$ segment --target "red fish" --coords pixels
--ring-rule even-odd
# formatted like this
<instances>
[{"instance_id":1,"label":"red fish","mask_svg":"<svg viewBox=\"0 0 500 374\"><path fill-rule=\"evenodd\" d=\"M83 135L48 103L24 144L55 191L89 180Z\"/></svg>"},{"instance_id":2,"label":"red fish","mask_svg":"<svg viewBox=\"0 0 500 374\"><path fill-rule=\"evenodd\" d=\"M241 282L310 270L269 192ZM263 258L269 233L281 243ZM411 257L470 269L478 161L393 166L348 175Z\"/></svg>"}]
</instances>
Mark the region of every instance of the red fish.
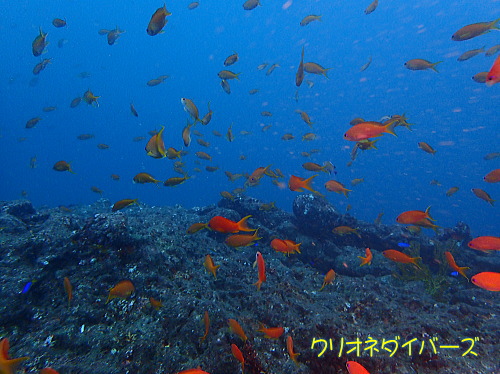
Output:
<instances>
[{"instance_id":1,"label":"red fish","mask_svg":"<svg viewBox=\"0 0 500 374\"><path fill-rule=\"evenodd\" d=\"M482 251L496 250L500 250L500 237L488 236L482 236L480 237L474 238L473 240L468 243L468 245L470 248Z\"/></svg>"},{"instance_id":2,"label":"red fish","mask_svg":"<svg viewBox=\"0 0 500 374\"><path fill-rule=\"evenodd\" d=\"M233 355L241 364L242 374L244 373L245 360L241 351L235 344L231 344L231 350Z\"/></svg>"},{"instance_id":3,"label":"red fish","mask_svg":"<svg viewBox=\"0 0 500 374\"><path fill-rule=\"evenodd\" d=\"M257 251L256 256L256 263L258 267L258 281L253 285L256 285L259 291L262 284L262 283L266 281L266 273L265 262L261 253Z\"/></svg>"},{"instance_id":4,"label":"red fish","mask_svg":"<svg viewBox=\"0 0 500 374\"><path fill-rule=\"evenodd\" d=\"M483 272L473 276L471 279L472 283L481 288L491 291L496 291L496 292L500 291L500 273L492 272Z\"/></svg>"},{"instance_id":5,"label":"red fish","mask_svg":"<svg viewBox=\"0 0 500 374\"><path fill-rule=\"evenodd\" d=\"M487 86L491 86L499 82L500 82L500 56L498 56L495 61L493 65L488 73L486 78L486 82L485 82Z\"/></svg>"},{"instance_id":6,"label":"red fish","mask_svg":"<svg viewBox=\"0 0 500 374\"><path fill-rule=\"evenodd\" d=\"M15 373L18 366L22 362L29 359L29 357L24 357L12 359L9 354L9 339L5 338L0 341L0 373L4 374L11 374Z\"/></svg>"},{"instance_id":7,"label":"red fish","mask_svg":"<svg viewBox=\"0 0 500 374\"><path fill-rule=\"evenodd\" d=\"M393 130L395 126L395 120L393 120L384 125L384 124L377 122L364 122L360 123L355 126L351 127L344 135L344 139L351 141L360 141L375 137L381 136L384 133L389 133L396 136Z\"/></svg>"},{"instance_id":8,"label":"red fish","mask_svg":"<svg viewBox=\"0 0 500 374\"><path fill-rule=\"evenodd\" d=\"M445 256L450 267L455 271L459 273L463 276L468 280L468 278L465 273L465 270L470 269L469 267L459 267L456 263L452 254L448 251L447 251L443 253L445 254Z\"/></svg>"},{"instance_id":9,"label":"red fish","mask_svg":"<svg viewBox=\"0 0 500 374\"><path fill-rule=\"evenodd\" d=\"M425 220L425 219L434 220L430 215L429 213L430 209L430 205L425 211L413 210L415 211L407 211L400 214L396 219L397 222L403 224L416 224Z\"/></svg>"},{"instance_id":10,"label":"red fish","mask_svg":"<svg viewBox=\"0 0 500 374\"><path fill-rule=\"evenodd\" d=\"M249 215L236 222L233 221L221 216L216 216L211 219L208 223L208 227L214 231L225 233L235 233L241 231L245 231L247 232L252 231L256 231L248 227L246 221L252 216Z\"/></svg>"},{"instance_id":11,"label":"red fish","mask_svg":"<svg viewBox=\"0 0 500 374\"><path fill-rule=\"evenodd\" d=\"M49 367L45 368L40 371L40 374L59 374L59 372L54 369L53 369Z\"/></svg>"},{"instance_id":12,"label":"red fish","mask_svg":"<svg viewBox=\"0 0 500 374\"><path fill-rule=\"evenodd\" d=\"M383 255L387 258L395 262L408 264L411 263L418 267L420 269L422 268L418 265L417 260L421 259L421 257L411 257L402 252L396 250L390 249L383 252Z\"/></svg>"},{"instance_id":13,"label":"red fish","mask_svg":"<svg viewBox=\"0 0 500 374\"><path fill-rule=\"evenodd\" d=\"M266 328L264 324L260 323L259 322L260 326L257 331L265 334L264 337L270 339L277 339L282 336L284 332L284 328L282 327L276 327Z\"/></svg>"},{"instance_id":14,"label":"red fish","mask_svg":"<svg viewBox=\"0 0 500 374\"><path fill-rule=\"evenodd\" d=\"M346 364L347 369L349 373L350 374L370 374L362 365L356 362L352 361L348 361Z\"/></svg>"},{"instance_id":15,"label":"red fish","mask_svg":"<svg viewBox=\"0 0 500 374\"><path fill-rule=\"evenodd\" d=\"M207 372L202 370L199 368L193 368L195 369L190 369L184 370L180 372L176 373L179 374L211 374Z\"/></svg>"}]
</instances>

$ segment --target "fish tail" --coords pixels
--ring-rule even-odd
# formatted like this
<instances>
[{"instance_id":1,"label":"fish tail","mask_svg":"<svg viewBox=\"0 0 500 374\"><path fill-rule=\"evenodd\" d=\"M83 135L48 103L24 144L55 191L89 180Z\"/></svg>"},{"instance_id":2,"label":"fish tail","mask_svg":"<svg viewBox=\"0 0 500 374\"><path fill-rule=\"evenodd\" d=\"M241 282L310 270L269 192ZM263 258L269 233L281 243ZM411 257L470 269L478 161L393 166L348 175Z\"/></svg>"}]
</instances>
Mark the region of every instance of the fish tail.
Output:
<instances>
[{"instance_id":1,"label":"fish tail","mask_svg":"<svg viewBox=\"0 0 500 374\"><path fill-rule=\"evenodd\" d=\"M247 226L247 220L251 217L253 216L249 215L240 220L237 224L239 231L253 231L256 229L252 229Z\"/></svg>"},{"instance_id":2,"label":"fish tail","mask_svg":"<svg viewBox=\"0 0 500 374\"><path fill-rule=\"evenodd\" d=\"M322 75L324 75L328 80L329 78L327 74L327 71L332 69L334 68L326 68L328 69L324 69L322 73Z\"/></svg>"},{"instance_id":3,"label":"fish tail","mask_svg":"<svg viewBox=\"0 0 500 374\"><path fill-rule=\"evenodd\" d=\"M369 264L368 259L364 257L360 256L357 257L360 259L361 259L360 267L361 267L365 265Z\"/></svg>"},{"instance_id":4,"label":"fish tail","mask_svg":"<svg viewBox=\"0 0 500 374\"><path fill-rule=\"evenodd\" d=\"M305 180L304 179L304 184L303 188L304 188L312 192L317 193L317 191L313 190L310 184L314 178L318 176L318 174L317 174L310 177Z\"/></svg>"},{"instance_id":5,"label":"fish tail","mask_svg":"<svg viewBox=\"0 0 500 374\"><path fill-rule=\"evenodd\" d=\"M257 286L257 290L260 291L260 288L262 284L262 280L259 279L256 283L252 284L256 286Z\"/></svg>"},{"instance_id":6,"label":"fish tail","mask_svg":"<svg viewBox=\"0 0 500 374\"><path fill-rule=\"evenodd\" d=\"M417 260L421 260L421 257L414 257L410 259L413 261L411 261L415 266L421 270L423 270L419 264L418 264Z\"/></svg>"},{"instance_id":7,"label":"fish tail","mask_svg":"<svg viewBox=\"0 0 500 374\"><path fill-rule=\"evenodd\" d=\"M395 126L396 128L397 121L395 120L390 120L388 124L383 127L385 127L385 131L384 132L391 134L397 137L397 135L394 131Z\"/></svg>"},{"instance_id":8,"label":"fish tail","mask_svg":"<svg viewBox=\"0 0 500 374\"><path fill-rule=\"evenodd\" d=\"M491 28L489 29L496 30L500 30L500 27L496 24L500 22L500 18L497 19L491 22Z\"/></svg>"},{"instance_id":9,"label":"fish tail","mask_svg":"<svg viewBox=\"0 0 500 374\"><path fill-rule=\"evenodd\" d=\"M439 61L431 64L431 69L438 73L440 72L436 69L436 65L437 65L443 62L444 61Z\"/></svg>"},{"instance_id":10,"label":"fish tail","mask_svg":"<svg viewBox=\"0 0 500 374\"><path fill-rule=\"evenodd\" d=\"M466 276L465 271L466 270L470 269L470 267L458 267L457 265L457 271L469 281L469 278Z\"/></svg>"}]
</instances>

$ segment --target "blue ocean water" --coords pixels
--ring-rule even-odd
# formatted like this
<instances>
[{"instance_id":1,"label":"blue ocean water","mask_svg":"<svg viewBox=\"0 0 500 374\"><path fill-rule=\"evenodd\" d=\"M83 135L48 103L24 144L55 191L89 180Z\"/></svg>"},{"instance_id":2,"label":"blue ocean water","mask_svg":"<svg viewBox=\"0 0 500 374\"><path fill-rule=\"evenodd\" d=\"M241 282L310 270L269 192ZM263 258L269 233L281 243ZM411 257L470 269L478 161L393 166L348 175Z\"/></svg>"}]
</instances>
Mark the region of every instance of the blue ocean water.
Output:
<instances>
[{"instance_id":1,"label":"blue ocean water","mask_svg":"<svg viewBox=\"0 0 500 374\"><path fill-rule=\"evenodd\" d=\"M129 197L151 205L202 206L218 202L220 191L241 187L244 181L230 183L223 172L250 173L258 167L271 165L282 170L287 179L291 174L306 178L314 174L301 168L302 163L331 161L337 168L335 179L350 187L350 180L363 177L365 182L353 187L349 198L325 191L323 184L331 177L321 172L312 185L341 210L351 203L353 216L369 221L384 211L383 223L394 223L399 212L432 207L431 212L440 227L449 227L462 220L470 225L474 235L497 235L500 219L498 209L472 195L470 188L483 188L495 199L500 199L499 185L484 183L483 175L499 167L500 159L483 161L484 154L499 151L499 114L500 84L488 88L470 79L476 73L489 70L495 58L481 55L460 63L456 58L467 50L500 44L500 34L497 30L464 42L451 41L451 35L464 25L500 18L500 1L492 0L478 2L421 0L416 2L382 1L373 14L362 13L369 2L324 1L265 1L253 11L243 11L240 1L221 2L205 0L195 10L187 10L188 1L166 3L170 13L164 33L151 37L145 32L152 13L164 3L149 1L50 2L34 1L2 1L1 30L4 54L0 77L4 115L0 125L2 180L0 200L17 199L23 189L35 205L90 204L101 197L89 189L97 185L112 202ZM214 114L209 126L194 126L212 146L206 150L193 140L184 159L190 180L174 188L132 184L133 175L146 171L161 180L176 176L170 160L149 158L144 150L149 131L165 126L165 145L183 149L181 132L188 118L179 100L183 97L192 99L204 116L209 101ZM405 113L414 129L396 128L398 138L386 134L377 142L378 150L364 151L349 167L351 143L342 138L354 116L378 121L382 116ZM289 211L297 193L275 187L269 178L263 178L259 186L247 190L247 194ZM304 82L295 101L295 76L303 45L306 62L316 62L329 69L329 80L322 76L305 75L316 84L310 89ZM32 69L42 59L31 55L31 44L41 28L48 33L49 46L43 57L53 59L34 84ZM235 51L240 60L228 69L240 74L240 81L230 81L232 94L223 93L217 73L224 68L223 60ZM439 72L407 70L403 64L414 57L440 62ZM76 108L69 108L70 101L89 89L99 97L99 108L82 103ZM126 31L112 47L97 30L117 27ZM55 172L51 166L60 159L70 162L76 174ZM212 134L213 129L225 134L231 123L236 139L231 143ZM301 28L300 21L308 14L322 14L322 20ZM256 69L262 62L281 65L270 75ZM296 109L307 111L314 123L312 130L299 118ZM438 151L434 156L421 151L416 143L426 141ZM163 84L149 88L145 82L161 75L170 75ZM57 30L50 22L56 17L66 19L68 26ZM34 129L25 129L26 120L39 116L43 118ZM197 161L195 151L207 151L214 161ZM300 136L311 131L317 134L319 139L304 143ZM322 151L307 159L299 153L313 149ZM453 185L461 188L455 195L446 198L445 193ZM83 133L95 134L95 138L83 141L76 138ZM212 174L203 169L207 164L221 167ZM140 116L132 117L129 106L132 101ZM365 72L359 71L371 56L374 60ZM287 142L280 139L287 132L297 137ZM58 106L54 112L43 113L44 106ZM32 156L37 157L37 168L29 167ZM99 142L111 146L106 150L97 149ZM146 136L143 142L132 142L135 136ZM110 174L120 174L121 181L111 180ZM272 117L261 117L264 110L274 113ZM68 40L61 49L57 46L60 39ZM260 89L256 95L248 95L250 89ZM78 77L81 72L89 72L89 78ZM266 133L261 130L264 125L273 125ZM429 184L436 179L442 186Z\"/></svg>"}]
</instances>

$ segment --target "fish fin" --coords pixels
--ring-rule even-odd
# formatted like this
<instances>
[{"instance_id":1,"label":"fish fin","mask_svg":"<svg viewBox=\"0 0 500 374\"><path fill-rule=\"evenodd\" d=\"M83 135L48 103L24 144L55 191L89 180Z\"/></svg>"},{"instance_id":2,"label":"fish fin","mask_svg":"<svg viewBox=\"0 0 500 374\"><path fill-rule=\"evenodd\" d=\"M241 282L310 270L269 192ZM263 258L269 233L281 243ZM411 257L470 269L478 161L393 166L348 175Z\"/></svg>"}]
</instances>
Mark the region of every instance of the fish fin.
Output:
<instances>
[{"instance_id":1,"label":"fish fin","mask_svg":"<svg viewBox=\"0 0 500 374\"><path fill-rule=\"evenodd\" d=\"M465 271L466 270L470 269L470 267L458 267L457 271L463 276L470 282L469 278L466 276Z\"/></svg>"},{"instance_id":2,"label":"fish fin","mask_svg":"<svg viewBox=\"0 0 500 374\"><path fill-rule=\"evenodd\" d=\"M417 260L421 260L423 258L419 257L413 257L412 260L412 264L413 264L418 268L421 270L423 270L419 264L418 265Z\"/></svg>"},{"instance_id":3,"label":"fish fin","mask_svg":"<svg viewBox=\"0 0 500 374\"><path fill-rule=\"evenodd\" d=\"M430 205L426 208L425 213L426 214L428 219L432 221L437 221L430 216L430 211L431 205Z\"/></svg>"},{"instance_id":4,"label":"fish fin","mask_svg":"<svg viewBox=\"0 0 500 374\"><path fill-rule=\"evenodd\" d=\"M491 28L489 29L494 30L500 30L500 27L496 24L500 22L500 18L497 19L491 22Z\"/></svg>"},{"instance_id":5,"label":"fish fin","mask_svg":"<svg viewBox=\"0 0 500 374\"><path fill-rule=\"evenodd\" d=\"M431 69L438 73L440 72L436 69L436 65L437 65L443 62L444 61L439 61L431 64Z\"/></svg>"},{"instance_id":6,"label":"fish fin","mask_svg":"<svg viewBox=\"0 0 500 374\"><path fill-rule=\"evenodd\" d=\"M318 192L314 190L313 190L309 183L311 183L313 178L317 177L320 174L317 174L310 177L303 181L304 185L303 188L304 188L312 192Z\"/></svg>"},{"instance_id":7,"label":"fish fin","mask_svg":"<svg viewBox=\"0 0 500 374\"><path fill-rule=\"evenodd\" d=\"M394 131L395 126L396 128L397 121L395 120L390 120L388 124L383 127L385 127L385 131L384 132L391 134L397 137L397 135ZM382 134L378 135L373 137L376 137L381 136Z\"/></svg>"},{"instance_id":8,"label":"fish fin","mask_svg":"<svg viewBox=\"0 0 500 374\"><path fill-rule=\"evenodd\" d=\"M253 215L248 215L240 220L237 224L238 229L241 231L253 231L256 229L250 229L247 225L247 220Z\"/></svg>"}]
</instances>

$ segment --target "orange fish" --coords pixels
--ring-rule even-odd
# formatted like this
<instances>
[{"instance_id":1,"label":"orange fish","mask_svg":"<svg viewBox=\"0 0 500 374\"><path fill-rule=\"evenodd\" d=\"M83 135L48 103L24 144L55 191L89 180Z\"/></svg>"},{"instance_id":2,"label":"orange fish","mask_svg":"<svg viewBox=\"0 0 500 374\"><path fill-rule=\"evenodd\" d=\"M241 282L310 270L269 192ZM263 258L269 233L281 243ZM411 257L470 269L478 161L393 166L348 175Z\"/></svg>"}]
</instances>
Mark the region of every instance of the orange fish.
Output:
<instances>
[{"instance_id":1,"label":"orange fish","mask_svg":"<svg viewBox=\"0 0 500 374\"><path fill-rule=\"evenodd\" d=\"M354 229L348 226L337 226L339 227L335 227L332 231L334 234L342 236L343 235L345 235L354 234L360 238L361 238L361 236L358 232L357 229Z\"/></svg>"},{"instance_id":2,"label":"orange fish","mask_svg":"<svg viewBox=\"0 0 500 374\"><path fill-rule=\"evenodd\" d=\"M487 182L490 183L495 183L500 182L500 169L495 169L482 178Z\"/></svg>"},{"instance_id":3,"label":"orange fish","mask_svg":"<svg viewBox=\"0 0 500 374\"><path fill-rule=\"evenodd\" d=\"M277 339L282 336L284 332L284 328L282 327L278 327L266 328L264 324L260 323L259 322L260 328L256 331L264 333L264 337L270 339Z\"/></svg>"},{"instance_id":4,"label":"orange fish","mask_svg":"<svg viewBox=\"0 0 500 374\"><path fill-rule=\"evenodd\" d=\"M142 184L149 183L153 183L157 185L157 187L160 182L161 184L161 181L157 180L151 175L148 173L138 173L138 174L134 176L133 181L136 183Z\"/></svg>"},{"instance_id":5,"label":"orange fish","mask_svg":"<svg viewBox=\"0 0 500 374\"><path fill-rule=\"evenodd\" d=\"M370 249L366 247L365 251L365 255L366 257L359 256L357 257L361 259L361 262L360 267L366 265L370 265L372 261L373 257L373 255Z\"/></svg>"},{"instance_id":6,"label":"orange fish","mask_svg":"<svg viewBox=\"0 0 500 374\"><path fill-rule=\"evenodd\" d=\"M194 223L187 229L186 233L189 234L193 234L203 229L207 228L207 224L205 223Z\"/></svg>"},{"instance_id":7,"label":"orange fish","mask_svg":"<svg viewBox=\"0 0 500 374\"><path fill-rule=\"evenodd\" d=\"M226 238L225 240L225 244L231 247L243 247L252 245L256 240L262 239L261 237L257 237L258 229L256 229L253 235L242 235L238 234L232 235Z\"/></svg>"},{"instance_id":8,"label":"orange fish","mask_svg":"<svg viewBox=\"0 0 500 374\"><path fill-rule=\"evenodd\" d=\"M438 73L438 71L435 66L443 62L444 61L441 61L433 63L429 61L422 59L412 59L404 63L404 65L407 69L415 71L416 70L424 70L431 69Z\"/></svg>"},{"instance_id":9,"label":"orange fish","mask_svg":"<svg viewBox=\"0 0 500 374\"><path fill-rule=\"evenodd\" d=\"M64 277L63 283L65 291L68 297L68 307L70 307L71 301L73 297L73 289L70 281L68 277Z\"/></svg>"},{"instance_id":10,"label":"orange fish","mask_svg":"<svg viewBox=\"0 0 500 374\"><path fill-rule=\"evenodd\" d=\"M232 319L228 319L228 323L230 328L232 332L239 336L245 343L247 340L248 339L241 326L236 320Z\"/></svg>"},{"instance_id":11,"label":"orange fish","mask_svg":"<svg viewBox=\"0 0 500 374\"><path fill-rule=\"evenodd\" d=\"M468 278L465 273L465 270L470 269L469 267L459 267L456 263L452 254L448 251L447 251L443 253L445 254L445 256L450 267L455 271L459 273L463 276L468 280Z\"/></svg>"},{"instance_id":12,"label":"orange fish","mask_svg":"<svg viewBox=\"0 0 500 374\"><path fill-rule=\"evenodd\" d=\"M486 80L486 82L485 82L487 86L491 86L499 82L500 82L500 56L498 56L495 61L487 75Z\"/></svg>"},{"instance_id":13,"label":"orange fish","mask_svg":"<svg viewBox=\"0 0 500 374\"><path fill-rule=\"evenodd\" d=\"M122 298L124 299L129 297L135 290L135 288L131 281L127 280L124 280L119 282L116 286L110 289L108 297L106 304L111 300L115 298Z\"/></svg>"},{"instance_id":14,"label":"orange fish","mask_svg":"<svg viewBox=\"0 0 500 374\"><path fill-rule=\"evenodd\" d=\"M0 341L0 369L2 374L15 374L16 370L20 363L24 361L29 359L29 357L23 357L14 359L10 358L9 351L9 339L5 338Z\"/></svg>"},{"instance_id":15,"label":"orange fish","mask_svg":"<svg viewBox=\"0 0 500 374\"><path fill-rule=\"evenodd\" d=\"M57 171L68 171L71 173L75 174L71 168L71 164L65 161L59 161L54 164L53 169Z\"/></svg>"},{"instance_id":16,"label":"orange fish","mask_svg":"<svg viewBox=\"0 0 500 374\"><path fill-rule=\"evenodd\" d=\"M347 369L349 373L350 374L370 374L362 365L356 362L352 361L348 361L346 364Z\"/></svg>"},{"instance_id":17,"label":"orange fish","mask_svg":"<svg viewBox=\"0 0 500 374\"><path fill-rule=\"evenodd\" d=\"M433 220L434 222L434 219L430 216L429 212L430 210L430 206L424 211L415 210L413 211L407 211L400 214L396 219L397 222L403 224L416 224L426 219Z\"/></svg>"},{"instance_id":18,"label":"orange fish","mask_svg":"<svg viewBox=\"0 0 500 374\"><path fill-rule=\"evenodd\" d=\"M254 267L256 263L257 264L258 270L258 281L253 285L256 285L258 290L260 290L262 283L266 281L266 273L265 262L261 253L258 251L256 254L256 260L254 264Z\"/></svg>"},{"instance_id":19,"label":"orange fish","mask_svg":"<svg viewBox=\"0 0 500 374\"><path fill-rule=\"evenodd\" d=\"M295 243L294 241L275 238L271 241L270 245L275 251L280 252L287 255L292 254L296 252L300 254L300 247L301 243Z\"/></svg>"},{"instance_id":20,"label":"orange fish","mask_svg":"<svg viewBox=\"0 0 500 374\"><path fill-rule=\"evenodd\" d=\"M500 291L500 273L494 272L484 272L474 275L471 279L472 283L481 288L491 291L496 291L496 292Z\"/></svg>"},{"instance_id":21,"label":"orange fish","mask_svg":"<svg viewBox=\"0 0 500 374\"><path fill-rule=\"evenodd\" d=\"M244 373L245 360L241 351L235 344L231 344L231 350L233 355L241 364L241 366L242 374Z\"/></svg>"},{"instance_id":22,"label":"orange fish","mask_svg":"<svg viewBox=\"0 0 500 374\"><path fill-rule=\"evenodd\" d=\"M432 229L437 232L437 228L438 230L439 226L435 225L433 222L428 219L423 219L422 221L416 222L415 221L414 225L420 227L428 228Z\"/></svg>"},{"instance_id":23,"label":"orange fish","mask_svg":"<svg viewBox=\"0 0 500 374\"><path fill-rule=\"evenodd\" d=\"M426 152L431 154L435 154L437 151L431 146L425 142L419 142L418 145L419 148Z\"/></svg>"},{"instance_id":24,"label":"orange fish","mask_svg":"<svg viewBox=\"0 0 500 374\"><path fill-rule=\"evenodd\" d=\"M162 302L154 298L150 297L149 300L151 307L152 307L156 310L158 310L163 306Z\"/></svg>"},{"instance_id":25,"label":"orange fish","mask_svg":"<svg viewBox=\"0 0 500 374\"><path fill-rule=\"evenodd\" d=\"M327 273L324 278L323 284L319 291L323 290L326 285L331 284L335 280L336 274L334 270L332 269L330 269Z\"/></svg>"},{"instance_id":26,"label":"orange fish","mask_svg":"<svg viewBox=\"0 0 500 374\"><path fill-rule=\"evenodd\" d=\"M260 167L255 170L248 178L245 184L247 186L253 187L259 184L261 178L266 174L269 169L271 165L266 166L268 167Z\"/></svg>"},{"instance_id":27,"label":"orange fish","mask_svg":"<svg viewBox=\"0 0 500 374\"><path fill-rule=\"evenodd\" d=\"M59 372L54 369L53 369L49 367L45 368L40 371L40 374L59 374Z\"/></svg>"},{"instance_id":28,"label":"orange fish","mask_svg":"<svg viewBox=\"0 0 500 374\"><path fill-rule=\"evenodd\" d=\"M389 133L396 136L393 130L394 129L396 120L393 119L386 124L385 125L381 123L372 121L370 122L363 122L351 127L344 135L344 139L351 141L359 141L383 135L383 133Z\"/></svg>"},{"instance_id":29,"label":"orange fish","mask_svg":"<svg viewBox=\"0 0 500 374\"><path fill-rule=\"evenodd\" d=\"M325 188L330 192L341 193L348 197L348 193L352 191L346 188L345 188L343 184L334 180L330 180L325 183Z\"/></svg>"},{"instance_id":30,"label":"orange fish","mask_svg":"<svg viewBox=\"0 0 500 374\"><path fill-rule=\"evenodd\" d=\"M497 22L500 22L500 18L490 22L484 22L476 23L465 26L461 28L452 35L452 40L457 41L462 41L470 39L487 33L492 30L498 30Z\"/></svg>"},{"instance_id":31,"label":"orange fish","mask_svg":"<svg viewBox=\"0 0 500 374\"><path fill-rule=\"evenodd\" d=\"M385 257L395 262L408 264L411 263L418 267L420 269L422 268L418 265L417 260L421 259L421 257L411 257L402 252L396 250L390 249L382 252Z\"/></svg>"},{"instance_id":32,"label":"orange fish","mask_svg":"<svg viewBox=\"0 0 500 374\"><path fill-rule=\"evenodd\" d=\"M312 179L318 176L318 174L317 174L305 179L292 175L289 180L288 185L290 190L293 191L298 192L302 192L304 188L305 189L317 194L319 194L319 192L312 189L311 185Z\"/></svg>"},{"instance_id":33,"label":"orange fish","mask_svg":"<svg viewBox=\"0 0 500 374\"><path fill-rule=\"evenodd\" d=\"M158 133L153 135L148 142L145 148L146 151L148 156L150 156L154 158L162 158L166 157L166 152L165 145L163 139L163 132L165 128L163 125L161 129Z\"/></svg>"},{"instance_id":34,"label":"orange fish","mask_svg":"<svg viewBox=\"0 0 500 374\"><path fill-rule=\"evenodd\" d=\"M199 338L202 342L205 340L208 335L210 327L210 320L209 316L208 311L205 311L204 314L204 318L205 332L203 336Z\"/></svg>"},{"instance_id":35,"label":"orange fish","mask_svg":"<svg viewBox=\"0 0 500 374\"><path fill-rule=\"evenodd\" d=\"M487 202L491 205L493 206L496 200L492 199L490 195L485 191L481 189L477 188L472 188L471 190L474 194L474 195L483 200Z\"/></svg>"},{"instance_id":36,"label":"orange fish","mask_svg":"<svg viewBox=\"0 0 500 374\"><path fill-rule=\"evenodd\" d=\"M287 350L289 355L292 360L293 361L298 365L297 357L299 354L300 353L295 353L294 350L293 340L291 336L288 336L287 339Z\"/></svg>"},{"instance_id":37,"label":"orange fish","mask_svg":"<svg viewBox=\"0 0 500 374\"><path fill-rule=\"evenodd\" d=\"M206 255L204 263L204 265L207 271L213 274L214 278L216 278L216 272L220 265L215 266L213 260L210 255Z\"/></svg>"},{"instance_id":38,"label":"orange fish","mask_svg":"<svg viewBox=\"0 0 500 374\"><path fill-rule=\"evenodd\" d=\"M233 221L221 216L215 216L208 222L208 226L211 230L223 233L236 233L240 231L244 231L248 232L250 231L254 231L254 229L249 228L246 221L252 216L249 215L236 222Z\"/></svg>"},{"instance_id":39,"label":"orange fish","mask_svg":"<svg viewBox=\"0 0 500 374\"><path fill-rule=\"evenodd\" d=\"M135 204L139 205L138 200L139 199L124 199L117 202L113 205L112 210L114 212L118 210L120 210L130 205Z\"/></svg>"},{"instance_id":40,"label":"orange fish","mask_svg":"<svg viewBox=\"0 0 500 374\"><path fill-rule=\"evenodd\" d=\"M468 246L473 249L480 250L478 251L500 250L500 237L488 236L482 236L480 237L474 238L473 240L468 243Z\"/></svg>"},{"instance_id":41,"label":"orange fish","mask_svg":"<svg viewBox=\"0 0 500 374\"><path fill-rule=\"evenodd\" d=\"M163 27L165 26L168 21L166 19L167 16L171 15L171 13L167 11L166 6L165 4L163 7L157 9L154 14L153 14L146 30L148 35L153 36L154 36L162 32Z\"/></svg>"}]
</instances>

